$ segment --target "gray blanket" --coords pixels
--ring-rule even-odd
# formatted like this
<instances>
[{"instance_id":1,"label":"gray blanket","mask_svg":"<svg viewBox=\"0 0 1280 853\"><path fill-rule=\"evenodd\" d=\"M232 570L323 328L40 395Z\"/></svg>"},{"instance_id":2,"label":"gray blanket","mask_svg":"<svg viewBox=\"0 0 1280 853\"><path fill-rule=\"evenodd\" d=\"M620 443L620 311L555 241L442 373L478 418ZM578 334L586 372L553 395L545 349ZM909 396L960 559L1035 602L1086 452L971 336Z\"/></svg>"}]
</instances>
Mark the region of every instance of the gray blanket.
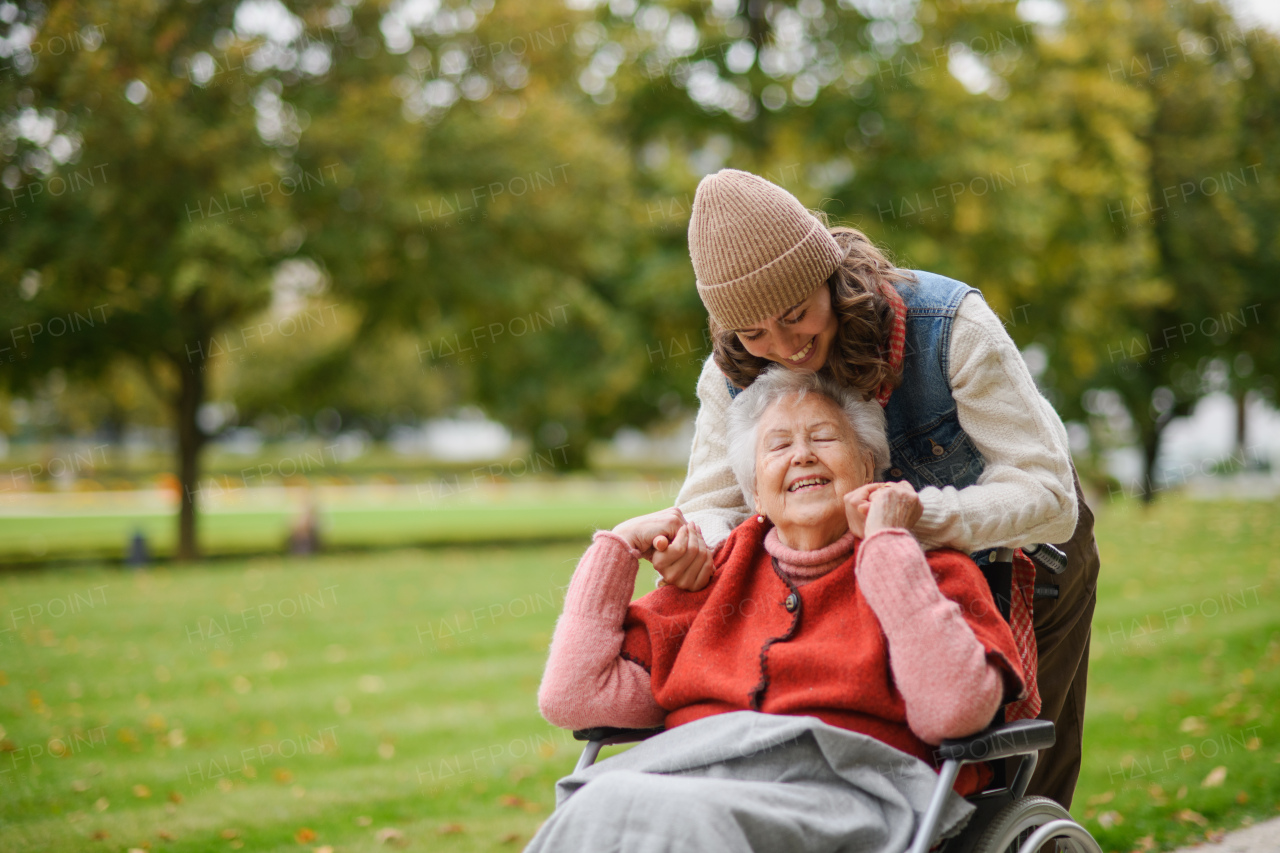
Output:
<instances>
[{"instance_id":1,"label":"gray blanket","mask_svg":"<svg viewBox=\"0 0 1280 853\"><path fill-rule=\"evenodd\" d=\"M900 853L908 848L939 777L926 763L869 737L830 726L817 719L741 711L706 718L669 730L620 754L558 781L556 810L526 848L526 853L635 853L768 851L772 853ZM950 838L966 824L974 807L952 792L944 809L936 838Z\"/></svg>"}]
</instances>

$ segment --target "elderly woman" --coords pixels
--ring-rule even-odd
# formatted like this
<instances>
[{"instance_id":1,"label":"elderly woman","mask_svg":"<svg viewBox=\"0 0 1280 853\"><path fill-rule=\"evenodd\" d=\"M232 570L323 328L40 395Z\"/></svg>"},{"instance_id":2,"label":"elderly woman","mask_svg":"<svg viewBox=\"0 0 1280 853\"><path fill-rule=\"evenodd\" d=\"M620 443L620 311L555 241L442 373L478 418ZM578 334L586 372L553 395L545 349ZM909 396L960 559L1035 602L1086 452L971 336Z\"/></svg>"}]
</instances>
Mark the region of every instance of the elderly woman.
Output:
<instances>
[{"instance_id":1,"label":"elderly woman","mask_svg":"<svg viewBox=\"0 0 1280 853\"><path fill-rule=\"evenodd\" d=\"M710 582L696 593L665 586L631 603L638 565L661 537L678 546L697 545L702 533L670 510L625 521L610 532L599 532L574 573L553 641L538 701L544 717L562 728L666 726L667 732L561 783L561 804L529 849L903 850L934 779L930 745L983 730L1001 704L1021 695L1025 681L1013 638L971 558L951 549L924 552L909 531L922 509L910 484L873 482L889 458L881 408L820 375L776 369L765 372L733 402L728 423L734 473L754 514L717 549ZM979 789L984 770L970 765L954 785L961 796ZM955 797L949 826L962 822L967 804Z\"/></svg>"}]
</instances>

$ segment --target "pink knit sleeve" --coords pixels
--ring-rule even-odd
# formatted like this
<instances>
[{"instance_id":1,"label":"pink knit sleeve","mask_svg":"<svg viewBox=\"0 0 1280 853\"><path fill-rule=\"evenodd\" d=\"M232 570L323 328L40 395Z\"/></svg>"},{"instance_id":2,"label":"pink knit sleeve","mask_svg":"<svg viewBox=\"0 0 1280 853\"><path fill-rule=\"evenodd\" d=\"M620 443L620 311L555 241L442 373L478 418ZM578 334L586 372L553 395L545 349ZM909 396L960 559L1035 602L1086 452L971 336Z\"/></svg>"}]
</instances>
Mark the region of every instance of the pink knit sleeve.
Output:
<instances>
[{"instance_id":1,"label":"pink knit sleeve","mask_svg":"<svg viewBox=\"0 0 1280 853\"><path fill-rule=\"evenodd\" d=\"M639 562L639 552L611 532L600 531L580 561L566 593L564 611L557 624L538 697L540 711L549 722L562 728L579 729L600 726L646 728L661 725L667 713L653 698L649 674L641 666L620 656L624 635L623 624L632 595Z\"/></svg>"},{"instance_id":2,"label":"pink knit sleeve","mask_svg":"<svg viewBox=\"0 0 1280 853\"><path fill-rule=\"evenodd\" d=\"M891 672L905 700L908 726L927 744L978 733L990 723L1003 697L1004 682L1000 670L988 660L985 649L963 617L960 606L941 593L918 541L906 530L890 529L876 532L860 544L855 571L858 584L879 619L888 641Z\"/></svg>"}]
</instances>

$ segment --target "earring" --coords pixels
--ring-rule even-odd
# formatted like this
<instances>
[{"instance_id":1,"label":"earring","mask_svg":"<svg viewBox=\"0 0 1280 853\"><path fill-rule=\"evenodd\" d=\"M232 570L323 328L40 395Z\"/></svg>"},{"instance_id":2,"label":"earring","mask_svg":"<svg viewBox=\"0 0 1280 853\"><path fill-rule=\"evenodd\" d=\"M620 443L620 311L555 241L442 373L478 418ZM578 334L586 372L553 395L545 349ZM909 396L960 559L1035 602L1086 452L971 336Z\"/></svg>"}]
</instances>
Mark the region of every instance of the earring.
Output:
<instances>
[{"instance_id":1,"label":"earring","mask_svg":"<svg viewBox=\"0 0 1280 853\"><path fill-rule=\"evenodd\" d=\"M762 514L758 514L756 519L758 523L763 524L765 520L765 518Z\"/></svg>"}]
</instances>

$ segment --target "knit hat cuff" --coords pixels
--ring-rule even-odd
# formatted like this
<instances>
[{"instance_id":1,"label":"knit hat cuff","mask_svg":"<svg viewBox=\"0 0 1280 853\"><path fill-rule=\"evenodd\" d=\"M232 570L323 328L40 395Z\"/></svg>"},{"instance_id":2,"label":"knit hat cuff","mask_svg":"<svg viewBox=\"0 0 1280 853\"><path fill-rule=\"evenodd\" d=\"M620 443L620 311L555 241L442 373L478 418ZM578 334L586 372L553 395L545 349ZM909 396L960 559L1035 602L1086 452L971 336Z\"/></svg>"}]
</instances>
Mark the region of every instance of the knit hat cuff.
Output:
<instances>
[{"instance_id":1,"label":"knit hat cuff","mask_svg":"<svg viewBox=\"0 0 1280 853\"><path fill-rule=\"evenodd\" d=\"M731 281L709 285L697 282L698 293L709 313L721 327L728 329L744 328L776 314L806 299L814 290L828 279L841 260L843 253L838 243L823 225L815 218L805 236L793 247L767 264Z\"/></svg>"}]
</instances>

